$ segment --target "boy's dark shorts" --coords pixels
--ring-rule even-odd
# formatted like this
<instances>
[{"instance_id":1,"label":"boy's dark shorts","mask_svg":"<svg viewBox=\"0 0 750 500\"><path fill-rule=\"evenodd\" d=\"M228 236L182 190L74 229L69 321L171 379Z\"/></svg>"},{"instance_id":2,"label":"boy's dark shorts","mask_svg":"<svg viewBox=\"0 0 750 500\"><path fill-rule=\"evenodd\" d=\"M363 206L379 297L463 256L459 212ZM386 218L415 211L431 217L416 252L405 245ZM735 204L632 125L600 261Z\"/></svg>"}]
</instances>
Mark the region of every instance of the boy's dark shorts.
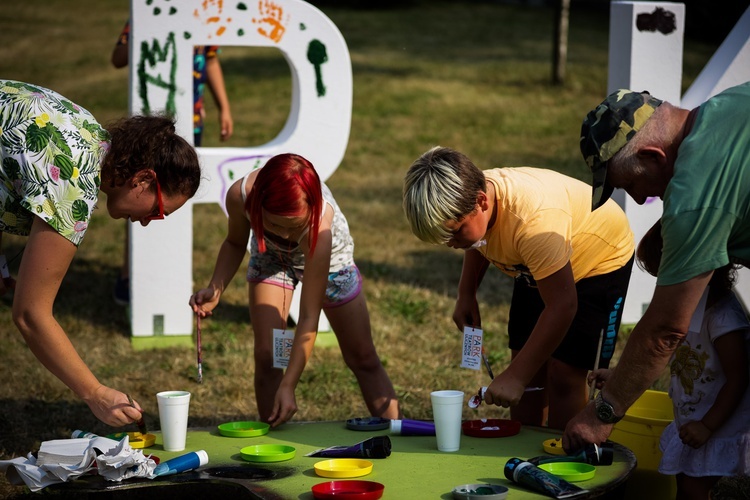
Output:
<instances>
[{"instance_id":1,"label":"boy's dark shorts","mask_svg":"<svg viewBox=\"0 0 750 500\"><path fill-rule=\"evenodd\" d=\"M580 280L576 284L578 299L578 309L568 332L560 345L554 352L552 357L575 367L588 370L592 369L595 361L600 332L603 328L605 333L599 367L607 368L613 355L634 260L632 256L628 263L621 268L610 273ZM515 279L508 326L509 338L509 347L514 350L520 350L528 339L544 307L543 302L537 288L529 285L524 279Z\"/></svg>"}]
</instances>

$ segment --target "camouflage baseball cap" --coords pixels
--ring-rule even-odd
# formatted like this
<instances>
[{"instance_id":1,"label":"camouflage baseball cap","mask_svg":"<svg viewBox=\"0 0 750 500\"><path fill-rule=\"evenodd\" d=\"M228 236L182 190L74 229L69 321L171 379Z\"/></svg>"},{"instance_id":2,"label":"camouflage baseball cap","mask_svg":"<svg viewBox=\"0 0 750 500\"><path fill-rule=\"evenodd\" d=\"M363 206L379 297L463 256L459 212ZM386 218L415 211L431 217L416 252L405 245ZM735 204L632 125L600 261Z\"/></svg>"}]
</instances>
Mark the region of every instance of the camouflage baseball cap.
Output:
<instances>
[{"instance_id":1,"label":"camouflage baseball cap","mask_svg":"<svg viewBox=\"0 0 750 500\"><path fill-rule=\"evenodd\" d=\"M652 97L647 91L639 92L623 89L612 93L596 108L589 113L584 120L581 131L580 148L586 162L593 174L592 210L599 208L608 200L614 188L606 182L607 163L644 125L662 101Z\"/></svg>"}]
</instances>

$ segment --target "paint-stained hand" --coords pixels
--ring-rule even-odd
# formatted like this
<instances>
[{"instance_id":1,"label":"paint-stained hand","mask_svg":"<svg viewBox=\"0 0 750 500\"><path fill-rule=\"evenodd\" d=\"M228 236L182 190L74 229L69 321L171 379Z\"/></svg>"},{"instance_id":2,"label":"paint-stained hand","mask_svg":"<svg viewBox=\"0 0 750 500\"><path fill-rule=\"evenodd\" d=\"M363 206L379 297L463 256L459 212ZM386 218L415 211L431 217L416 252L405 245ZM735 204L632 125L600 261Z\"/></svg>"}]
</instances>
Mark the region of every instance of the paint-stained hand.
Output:
<instances>
[{"instance_id":1,"label":"paint-stained hand","mask_svg":"<svg viewBox=\"0 0 750 500\"><path fill-rule=\"evenodd\" d=\"M296 400L293 389L286 389L282 386L277 391L275 398L273 411L268 420L272 427L276 427L288 421L297 411L297 407Z\"/></svg>"},{"instance_id":2,"label":"paint-stained hand","mask_svg":"<svg viewBox=\"0 0 750 500\"><path fill-rule=\"evenodd\" d=\"M506 408L518 405L524 393L526 384L505 372L494 378L492 382L488 387L483 400L488 404L492 404Z\"/></svg>"},{"instance_id":3,"label":"paint-stained hand","mask_svg":"<svg viewBox=\"0 0 750 500\"><path fill-rule=\"evenodd\" d=\"M194 313L204 317L212 315L212 310L218 305L221 294L220 290L210 287L200 290L190 297L189 304Z\"/></svg>"},{"instance_id":4,"label":"paint-stained hand","mask_svg":"<svg viewBox=\"0 0 750 500\"><path fill-rule=\"evenodd\" d=\"M613 428L613 424L607 424L603 422L597 417L594 403L590 402L585 408L569 421L565 429L562 439L562 444L564 449L568 454L582 449L587 445L593 443L601 443L605 442L611 433Z\"/></svg>"},{"instance_id":5,"label":"paint-stained hand","mask_svg":"<svg viewBox=\"0 0 750 500\"><path fill-rule=\"evenodd\" d=\"M709 428L704 425L702 421L689 421L682 425L679 430L679 437L684 444L696 449L704 445L706 441L710 438L713 433Z\"/></svg>"},{"instance_id":6,"label":"paint-stained hand","mask_svg":"<svg viewBox=\"0 0 750 500\"><path fill-rule=\"evenodd\" d=\"M120 427L134 423L142 417L142 411L137 402L131 405L126 394L111 388L101 385L94 393L91 398L84 399L87 404L96 417L103 422L113 427Z\"/></svg>"}]
</instances>

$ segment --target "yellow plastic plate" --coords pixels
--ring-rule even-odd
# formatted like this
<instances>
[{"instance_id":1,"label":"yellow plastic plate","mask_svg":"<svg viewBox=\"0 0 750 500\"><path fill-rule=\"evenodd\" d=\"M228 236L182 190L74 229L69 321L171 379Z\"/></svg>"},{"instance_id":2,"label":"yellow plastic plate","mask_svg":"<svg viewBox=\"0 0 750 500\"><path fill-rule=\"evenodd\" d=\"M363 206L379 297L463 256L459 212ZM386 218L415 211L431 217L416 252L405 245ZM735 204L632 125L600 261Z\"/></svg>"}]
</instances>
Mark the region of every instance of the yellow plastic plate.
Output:
<instances>
[{"instance_id":1,"label":"yellow plastic plate","mask_svg":"<svg viewBox=\"0 0 750 500\"><path fill-rule=\"evenodd\" d=\"M545 452L551 455L566 455L565 451L563 447L561 437L556 439L550 439L543 442L543 448Z\"/></svg>"},{"instance_id":2,"label":"yellow plastic plate","mask_svg":"<svg viewBox=\"0 0 750 500\"><path fill-rule=\"evenodd\" d=\"M335 478L350 478L363 476L368 474L372 471L373 463L367 460L355 459L330 459L313 464L315 471L320 477Z\"/></svg>"},{"instance_id":3,"label":"yellow plastic plate","mask_svg":"<svg viewBox=\"0 0 750 500\"><path fill-rule=\"evenodd\" d=\"M268 433L270 428L270 425L266 423L253 421L238 421L219 424L218 429L220 435L228 437L254 437L264 435Z\"/></svg>"},{"instance_id":4,"label":"yellow plastic plate","mask_svg":"<svg viewBox=\"0 0 750 500\"><path fill-rule=\"evenodd\" d=\"M242 458L247 461L254 462L277 462L289 460L295 457L296 449L292 446L269 444L257 445L245 447L240 450Z\"/></svg>"},{"instance_id":5,"label":"yellow plastic plate","mask_svg":"<svg viewBox=\"0 0 750 500\"><path fill-rule=\"evenodd\" d=\"M147 448L155 444L156 435L148 433L143 435L139 432L122 432L109 435L106 437L117 440L121 440L126 434L129 438L129 445L133 448Z\"/></svg>"},{"instance_id":6,"label":"yellow plastic plate","mask_svg":"<svg viewBox=\"0 0 750 500\"><path fill-rule=\"evenodd\" d=\"M577 462L552 462L539 465L540 468L556 476L569 482L585 481L594 477L596 471L596 467L587 463Z\"/></svg>"}]
</instances>

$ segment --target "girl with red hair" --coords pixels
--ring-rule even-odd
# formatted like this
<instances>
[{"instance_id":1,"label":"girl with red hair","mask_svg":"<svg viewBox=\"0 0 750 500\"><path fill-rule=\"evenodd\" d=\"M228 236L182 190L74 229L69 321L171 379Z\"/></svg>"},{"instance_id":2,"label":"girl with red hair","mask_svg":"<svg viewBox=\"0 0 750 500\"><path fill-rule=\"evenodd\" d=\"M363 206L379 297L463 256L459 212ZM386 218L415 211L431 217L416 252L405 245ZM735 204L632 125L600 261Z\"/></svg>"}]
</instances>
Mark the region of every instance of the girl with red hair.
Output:
<instances>
[{"instance_id":1,"label":"girl with red hair","mask_svg":"<svg viewBox=\"0 0 750 500\"><path fill-rule=\"evenodd\" d=\"M321 182L312 164L303 157L293 154L281 154L271 158L263 168L253 171L233 184L227 192L228 233L221 247L210 283L191 297L190 306L201 317L209 316L243 260L249 239L251 254L247 272L251 323L254 331L255 387L259 418L275 427L289 420L297 410L294 391L313 349L321 309L325 313L336 336L345 361L356 377L371 416L398 418L400 414L395 391L374 347L365 296L361 292L362 278L353 260L353 243L346 220L327 186ZM303 280L300 311L286 371L274 367L273 329L285 330L293 289Z\"/></svg>"}]
</instances>

